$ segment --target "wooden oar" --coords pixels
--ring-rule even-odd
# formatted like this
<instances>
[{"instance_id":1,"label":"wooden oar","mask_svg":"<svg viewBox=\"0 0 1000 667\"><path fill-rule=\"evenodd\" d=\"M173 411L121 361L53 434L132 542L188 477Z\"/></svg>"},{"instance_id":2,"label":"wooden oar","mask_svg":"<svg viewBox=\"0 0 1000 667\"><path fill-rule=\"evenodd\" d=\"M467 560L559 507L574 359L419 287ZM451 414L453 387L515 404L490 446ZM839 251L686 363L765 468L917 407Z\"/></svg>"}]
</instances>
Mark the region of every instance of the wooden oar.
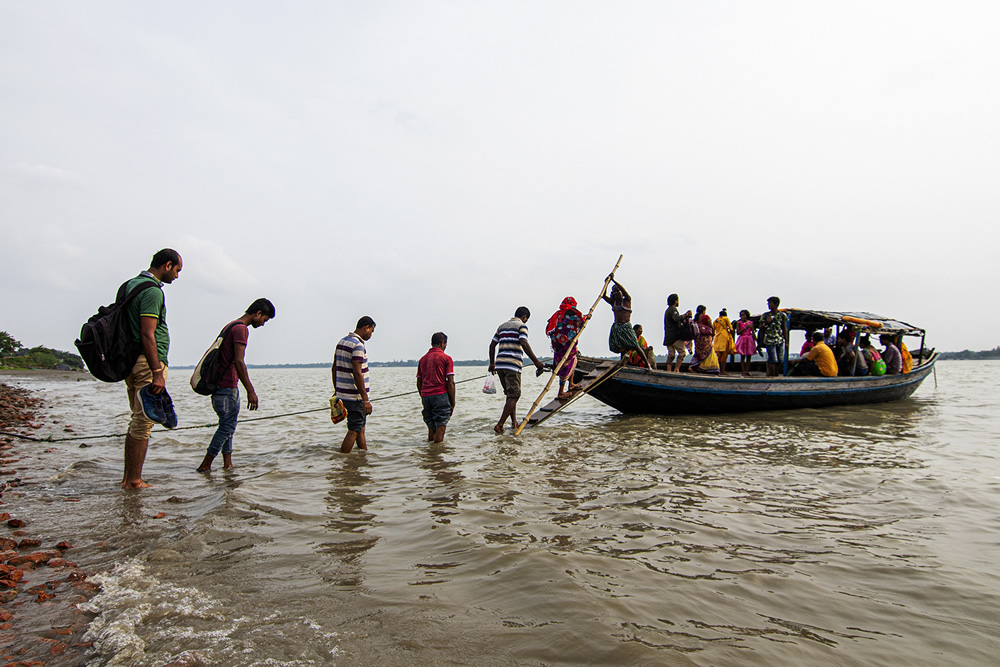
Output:
<instances>
[{"instance_id":1,"label":"wooden oar","mask_svg":"<svg viewBox=\"0 0 1000 667\"><path fill-rule=\"evenodd\" d=\"M612 271L606 279L603 289L591 308L583 322L579 330L572 340L569 348L564 356L553 370L550 378L543 390L533 404L527 415L514 431L514 435L519 435L527 424L530 417L535 412L544 396L550 388L555 379L567 360L570 358L580 336L606 292L608 286L622 260L623 255L620 255L616 264Z\"/></svg>"}]
</instances>

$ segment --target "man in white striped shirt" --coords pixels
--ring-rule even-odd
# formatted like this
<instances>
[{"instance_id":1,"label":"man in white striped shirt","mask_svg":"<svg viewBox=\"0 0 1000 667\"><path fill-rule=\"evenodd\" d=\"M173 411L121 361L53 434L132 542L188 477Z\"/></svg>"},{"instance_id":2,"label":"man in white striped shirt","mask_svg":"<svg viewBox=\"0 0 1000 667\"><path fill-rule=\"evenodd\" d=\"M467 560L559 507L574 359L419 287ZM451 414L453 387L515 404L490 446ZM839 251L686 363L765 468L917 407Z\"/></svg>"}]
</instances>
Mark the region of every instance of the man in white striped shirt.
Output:
<instances>
[{"instance_id":1,"label":"man in white striped shirt","mask_svg":"<svg viewBox=\"0 0 1000 667\"><path fill-rule=\"evenodd\" d=\"M526 324L531 314L527 307L521 306L516 310L513 318L500 325L490 344L489 353L489 373L498 375L505 394L506 399L501 417L494 428L497 434L503 434L503 424L509 416L513 427L517 429L516 405L521 393L521 384L522 350L537 367L537 375L541 375L545 366L534 354L528 341L528 330Z\"/></svg>"},{"instance_id":2,"label":"man in white striped shirt","mask_svg":"<svg viewBox=\"0 0 1000 667\"><path fill-rule=\"evenodd\" d=\"M369 395L369 374L365 341L369 340L373 334L376 324L371 317L365 316L359 319L355 330L337 342L332 370L335 392L343 402L348 414L347 419L347 431L340 450L344 453L349 453L356 442L360 450L367 450L365 435L366 418L373 411Z\"/></svg>"}]
</instances>

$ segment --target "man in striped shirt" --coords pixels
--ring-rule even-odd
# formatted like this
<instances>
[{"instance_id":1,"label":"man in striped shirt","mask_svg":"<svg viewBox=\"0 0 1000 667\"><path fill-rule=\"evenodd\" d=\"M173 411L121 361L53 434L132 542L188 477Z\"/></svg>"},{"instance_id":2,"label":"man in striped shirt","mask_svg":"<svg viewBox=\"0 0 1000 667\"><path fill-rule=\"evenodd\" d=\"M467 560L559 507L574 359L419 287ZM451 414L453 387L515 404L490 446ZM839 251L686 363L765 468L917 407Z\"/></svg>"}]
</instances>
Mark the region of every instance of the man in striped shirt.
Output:
<instances>
[{"instance_id":1,"label":"man in striped shirt","mask_svg":"<svg viewBox=\"0 0 1000 667\"><path fill-rule=\"evenodd\" d=\"M514 317L498 327L489 348L489 373L498 375L505 394L506 399L501 417L494 428L497 434L503 434L503 424L509 416L513 427L517 429L516 405L521 393L521 383L522 351L527 354L537 369L537 375L541 375L545 366L534 354L528 341L528 330L526 323L531 315L528 307L522 306L515 311Z\"/></svg>"},{"instance_id":2,"label":"man in striped shirt","mask_svg":"<svg viewBox=\"0 0 1000 667\"><path fill-rule=\"evenodd\" d=\"M369 373L365 343L373 334L376 324L370 316L364 316L358 320L356 329L337 342L332 370L335 392L343 402L348 414L347 419L348 430L341 447L342 453L350 453L356 442L360 450L366 450L365 429L367 416L372 414L372 406L369 398Z\"/></svg>"}]
</instances>

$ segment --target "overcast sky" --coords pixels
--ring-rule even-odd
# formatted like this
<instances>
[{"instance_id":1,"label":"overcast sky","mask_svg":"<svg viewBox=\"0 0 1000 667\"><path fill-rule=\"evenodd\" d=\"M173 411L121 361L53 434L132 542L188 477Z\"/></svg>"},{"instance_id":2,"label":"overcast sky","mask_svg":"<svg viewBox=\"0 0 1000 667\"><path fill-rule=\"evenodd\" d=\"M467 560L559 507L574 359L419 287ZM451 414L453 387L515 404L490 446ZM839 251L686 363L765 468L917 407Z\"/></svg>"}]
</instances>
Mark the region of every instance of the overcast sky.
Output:
<instances>
[{"instance_id":1,"label":"overcast sky","mask_svg":"<svg viewBox=\"0 0 1000 667\"><path fill-rule=\"evenodd\" d=\"M871 311L928 328L928 344L943 350L984 349L1000 345L1000 311L991 298L998 283L1000 227L1000 3L992 2L295 2L76 2L0 0L0 327L25 344L72 350L80 325L161 247L175 247L185 260L180 279L166 287L171 365L193 364L223 326L260 295L273 299L278 317L250 335L250 363L328 362L336 341L367 313L379 323L368 350L371 360L413 359L426 352L432 332L444 330L454 358L485 358L494 329L521 304L531 308L531 341L537 353L549 353L543 324L567 294L589 309L620 252L625 255L617 276L634 297L635 316L660 354L666 294L680 293L682 307L761 311L772 293L790 307ZM611 309L603 303L581 340L584 353L606 354Z\"/></svg>"}]
</instances>

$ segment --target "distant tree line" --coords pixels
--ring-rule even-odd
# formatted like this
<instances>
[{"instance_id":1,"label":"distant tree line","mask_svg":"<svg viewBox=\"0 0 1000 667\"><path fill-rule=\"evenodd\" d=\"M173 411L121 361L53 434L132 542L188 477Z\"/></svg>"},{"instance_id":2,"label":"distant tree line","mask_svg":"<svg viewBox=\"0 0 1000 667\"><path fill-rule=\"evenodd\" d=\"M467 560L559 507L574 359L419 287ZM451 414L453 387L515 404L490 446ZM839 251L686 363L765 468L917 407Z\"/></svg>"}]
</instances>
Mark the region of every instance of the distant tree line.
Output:
<instances>
[{"instance_id":1,"label":"distant tree line","mask_svg":"<svg viewBox=\"0 0 1000 667\"><path fill-rule=\"evenodd\" d=\"M42 346L27 348L5 331L0 331L0 367L27 369L53 369L61 365L73 370L84 370L84 364L81 357L72 353L52 349Z\"/></svg>"},{"instance_id":2,"label":"distant tree line","mask_svg":"<svg viewBox=\"0 0 1000 667\"><path fill-rule=\"evenodd\" d=\"M1000 359L1000 345L990 350L978 351L965 350L960 352L944 352L939 354L939 358L943 360L983 360Z\"/></svg>"}]
</instances>

